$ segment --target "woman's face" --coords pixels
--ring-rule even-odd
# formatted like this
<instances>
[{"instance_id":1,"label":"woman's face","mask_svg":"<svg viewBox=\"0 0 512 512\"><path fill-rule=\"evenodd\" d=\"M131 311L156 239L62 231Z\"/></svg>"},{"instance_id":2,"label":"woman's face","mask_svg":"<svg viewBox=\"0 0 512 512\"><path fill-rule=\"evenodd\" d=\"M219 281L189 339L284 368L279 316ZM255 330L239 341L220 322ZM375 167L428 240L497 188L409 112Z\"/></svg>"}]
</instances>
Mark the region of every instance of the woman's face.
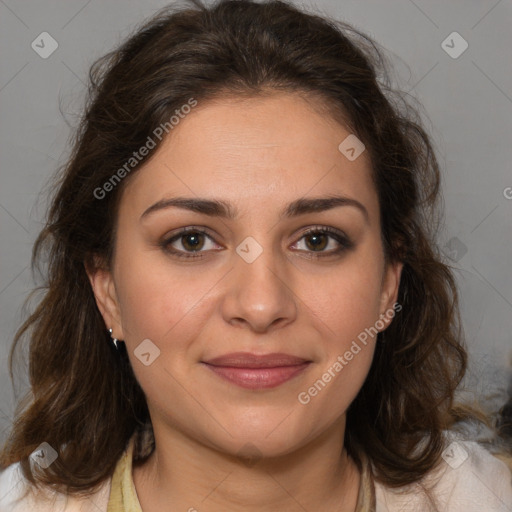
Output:
<instances>
[{"instance_id":1,"label":"woman's face","mask_svg":"<svg viewBox=\"0 0 512 512\"><path fill-rule=\"evenodd\" d=\"M371 364L376 337L369 336L389 325L400 279L401 264L385 266L381 241L378 198L371 180L369 154L350 151L349 131L322 114L298 95L278 93L272 96L245 100L227 99L200 104L178 123L155 154L127 183L119 206L116 251L111 274L101 270L90 276L99 306L114 336L125 341L133 370L146 396L155 431L168 428L206 445L234 454L253 449L264 456L290 453L331 428L343 428L344 414L362 386ZM187 197L181 208L165 202ZM192 228L187 236L181 231Z\"/></svg>"}]
</instances>

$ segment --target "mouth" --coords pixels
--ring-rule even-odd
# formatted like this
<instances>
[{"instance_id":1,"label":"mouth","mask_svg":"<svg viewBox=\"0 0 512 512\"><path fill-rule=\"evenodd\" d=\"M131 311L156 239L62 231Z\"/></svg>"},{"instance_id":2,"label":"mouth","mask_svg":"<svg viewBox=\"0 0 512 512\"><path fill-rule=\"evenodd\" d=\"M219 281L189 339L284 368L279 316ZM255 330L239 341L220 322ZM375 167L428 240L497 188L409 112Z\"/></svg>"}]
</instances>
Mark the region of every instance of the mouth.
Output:
<instances>
[{"instance_id":1,"label":"mouth","mask_svg":"<svg viewBox=\"0 0 512 512\"><path fill-rule=\"evenodd\" d=\"M286 354L279 353L260 355L248 353L232 353L202 362L206 367L222 379L246 389L267 389L276 387L303 373L312 361Z\"/></svg>"}]
</instances>

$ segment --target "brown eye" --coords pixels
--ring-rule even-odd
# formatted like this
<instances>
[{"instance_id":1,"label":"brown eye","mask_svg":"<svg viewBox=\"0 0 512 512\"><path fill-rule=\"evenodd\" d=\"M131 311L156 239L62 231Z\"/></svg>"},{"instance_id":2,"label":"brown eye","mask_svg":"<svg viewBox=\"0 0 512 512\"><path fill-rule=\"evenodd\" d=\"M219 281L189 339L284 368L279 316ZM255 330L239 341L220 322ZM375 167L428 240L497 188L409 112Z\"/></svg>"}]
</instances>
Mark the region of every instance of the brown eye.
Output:
<instances>
[{"instance_id":1,"label":"brown eye","mask_svg":"<svg viewBox=\"0 0 512 512\"><path fill-rule=\"evenodd\" d=\"M207 252L207 250L215 248L212 237L203 230L201 229L192 227L181 231L171 237L164 240L159 244L165 252L172 254L174 256L185 258L199 258L204 257L202 253ZM211 246L207 248L207 242L210 241Z\"/></svg>"},{"instance_id":2,"label":"brown eye","mask_svg":"<svg viewBox=\"0 0 512 512\"><path fill-rule=\"evenodd\" d=\"M305 237L306 240L309 240L309 242L306 242L307 246L312 250L323 250L327 246L330 238L323 233L314 233L306 236Z\"/></svg>"},{"instance_id":3,"label":"brown eye","mask_svg":"<svg viewBox=\"0 0 512 512\"><path fill-rule=\"evenodd\" d=\"M341 231L328 227L316 227L305 232L297 244L303 239L305 240L305 249L299 249L299 250L311 253L316 257L330 256L340 254L354 247L356 245ZM329 250L325 250L330 247L332 248Z\"/></svg>"},{"instance_id":4,"label":"brown eye","mask_svg":"<svg viewBox=\"0 0 512 512\"><path fill-rule=\"evenodd\" d=\"M195 251L200 250L204 244L204 234L197 232L192 232L181 235L181 243L186 250Z\"/></svg>"}]
</instances>

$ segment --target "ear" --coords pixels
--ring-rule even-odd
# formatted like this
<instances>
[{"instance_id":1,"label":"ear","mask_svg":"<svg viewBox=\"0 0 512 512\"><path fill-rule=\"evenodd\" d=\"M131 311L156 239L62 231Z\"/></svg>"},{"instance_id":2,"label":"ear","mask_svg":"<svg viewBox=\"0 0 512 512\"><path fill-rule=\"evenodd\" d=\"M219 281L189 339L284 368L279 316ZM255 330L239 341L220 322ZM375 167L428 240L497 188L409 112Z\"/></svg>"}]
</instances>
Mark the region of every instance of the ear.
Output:
<instances>
[{"instance_id":1,"label":"ear","mask_svg":"<svg viewBox=\"0 0 512 512\"><path fill-rule=\"evenodd\" d=\"M122 340L124 340L124 335L121 323L120 309L113 278L111 271L95 263L94 267L85 263L85 268L95 297L96 303L104 320L107 330L112 328L112 337Z\"/></svg>"},{"instance_id":2,"label":"ear","mask_svg":"<svg viewBox=\"0 0 512 512\"><path fill-rule=\"evenodd\" d=\"M381 291L381 298L380 319L384 322L385 326L382 330L388 329L387 328L393 319L395 310L394 305L397 301L401 275L404 263L397 261L395 262L388 262L383 276ZM401 308L401 306L397 306L398 312Z\"/></svg>"}]
</instances>

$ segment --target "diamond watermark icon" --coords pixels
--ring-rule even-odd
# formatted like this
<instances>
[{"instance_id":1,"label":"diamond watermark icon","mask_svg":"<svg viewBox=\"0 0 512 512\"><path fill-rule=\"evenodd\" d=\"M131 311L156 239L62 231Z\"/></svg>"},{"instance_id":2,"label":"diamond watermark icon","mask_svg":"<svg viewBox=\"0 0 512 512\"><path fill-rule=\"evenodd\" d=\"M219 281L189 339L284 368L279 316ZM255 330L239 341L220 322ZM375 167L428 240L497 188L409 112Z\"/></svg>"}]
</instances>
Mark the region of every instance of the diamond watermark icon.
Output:
<instances>
[{"instance_id":1,"label":"diamond watermark icon","mask_svg":"<svg viewBox=\"0 0 512 512\"><path fill-rule=\"evenodd\" d=\"M458 262L468 251L467 247L460 239L456 237L452 237L444 246L443 251L447 257L454 261L454 262Z\"/></svg>"},{"instance_id":2,"label":"diamond watermark icon","mask_svg":"<svg viewBox=\"0 0 512 512\"><path fill-rule=\"evenodd\" d=\"M252 237L247 237L237 246L236 250L237 254L243 258L247 263L251 263L255 261L259 257L263 251L262 246Z\"/></svg>"},{"instance_id":3,"label":"diamond watermark icon","mask_svg":"<svg viewBox=\"0 0 512 512\"><path fill-rule=\"evenodd\" d=\"M251 443L247 443L238 451L238 455L244 460L245 465L251 467L257 463L258 461L262 459L263 455L259 449L255 445Z\"/></svg>"},{"instance_id":4,"label":"diamond watermark icon","mask_svg":"<svg viewBox=\"0 0 512 512\"><path fill-rule=\"evenodd\" d=\"M349 161L353 161L357 159L365 150L365 146L361 140L354 134L350 134L339 144L338 149Z\"/></svg>"},{"instance_id":5,"label":"diamond watermark icon","mask_svg":"<svg viewBox=\"0 0 512 512\"><path fill-rule=\"evenodd\" d=\"M49 467L58 457L58 453L51 445L46 442L44 442L39 445L37 449L32 452L29 457L31 463L39 465L41 468L45 469Z\"/></svg>"},{"instance_id":6,"label":"diamond watermark icon","mask_svg":"<svg viewBox=\"0 0 512 512\"><path fill-rule=\"evenodd\" d=\"M468 453L461 444L456 442L452 442L442 453L442 458L446 461L448 465L454 469L456 469L462 465L464 461L468 458Z\"/></svg>"},{"instance_id":7,"label":"diamond watermark icon","mask_svg":"<svg viewBox=\"0 0 512 512\"><path fill-rule=\"evenodd\" d=\"M450 33L447 37L441 44L442 49L452 58L455 59L459 58L466 50L469 46L468 43L458 32L454 31L455 32Z\"/></svg>"},{"instance_id":8,"label":"diamond watermark icon","mask_svg":"<svg viewBox=\"0 0 512 512\"><path fill-rule=\"evenodd\" d=\"M58 47L57 41L47 32L43 32L37 36L31 44L32 49L42 58L45 59L49 58L55 51Z\"/></svg>"},{"instance_id":9,"label":"diamond watermark icon","mask_svg":"<svg viewBox=\"0 0 512 512\"><path fill-rule=\"evenodd\" d=\"M134 349L134 355L146 366L151 365L160 355L160 349L149 339L145 339Z\"/></svg>"}]
</instances>

